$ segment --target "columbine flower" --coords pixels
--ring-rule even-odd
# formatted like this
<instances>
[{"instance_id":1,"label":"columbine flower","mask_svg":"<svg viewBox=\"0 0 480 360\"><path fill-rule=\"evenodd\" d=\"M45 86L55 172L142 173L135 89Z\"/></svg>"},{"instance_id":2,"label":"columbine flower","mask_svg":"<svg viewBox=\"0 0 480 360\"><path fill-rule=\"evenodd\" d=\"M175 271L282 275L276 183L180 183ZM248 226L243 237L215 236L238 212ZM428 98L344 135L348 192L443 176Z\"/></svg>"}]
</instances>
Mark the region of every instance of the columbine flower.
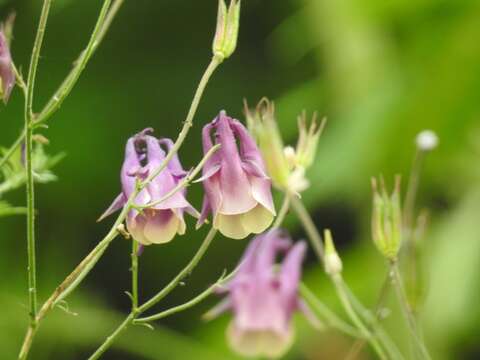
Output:
<instances>
[{"instance_id":1,"label":"columbine flower","mask_svg":"<svg viewBox=\"0 0 480 360\"><path fill-rule=\"evenodd\" d=\"M293 342L294 334L293 327L291 323L293 313L297 310L303 310L316 325L316 320L311 314L303 301L299 298L298 291L299 282L301 277L301 266L306 250L306 244L302 241L292 246L290 239L277 229L256 237L249 245L240 263L237 273L230 283L220 290L228 293L227 297L218 307L213 309L211 313L215 316L230 308L234 315L227 332L227 337L232 348L237 352L245 356L276 358L285 353ZM280 252L285 254L283 262L279 267L275 266L275 259Z\"/></svg>"},{"instance_id":2,"label":"columbine flower","mask_svg":"<svg viewBox=\"0 0 480 360\"><path fill-rule=\"evenodd\" d=\"M251 233L262 233L271 223L275 214L271 191L271 182L265 171L265 166L257 146L245 127L239 121L228 117L223 110L217 118L203 128L203 149L206 154L213 146L212 135L215 143L221 144L221 148L208 160L203 169L203 182L206 194L199 223L200 224L205 220L209 213L213 212L213 226L225 236L236 239L243 239Z\"/></svg>"},{"instance_id":3,"label":"columbine flower","mask_svg":"<svg viewBox=\"0 0 480 360\"><path fill-rule=\"evenodd\" d=\"M127 228L135 240L144 245L165 243L171 241L177 233L181 235L185 233L186 226L183 217L184 210L196 217L197 213L185 198L186 190L177 193L160 203L145 209L141 212L135 209L130 210L127 219ZM100 220L124 206L131 194L135 191L137 179L144 179L158 168L165 158L166 154L161 145L170 150L174 143L169 139L163 139L159 140L147 133L152 129L147 129L128 140L126 147L125 158L121 172L122 193L117 197L107 211L101 216ZM156 201L160 199L175 187L186 174L181 165L177 155L175 155L168 164L135 198L134 204L143 206Z\"/></svg>"},{"instance_id":4,"label":"columbine flower","mask_svg":"<svg viewBox=\"0 0 480 360\"><path fill-rule=\"evenodd\" d=\"M6 104L10 96L12 90L15 84L15 78L9 46L5 34L2 28L0 31L0 97Z\"/></svg>"}]
</instances>

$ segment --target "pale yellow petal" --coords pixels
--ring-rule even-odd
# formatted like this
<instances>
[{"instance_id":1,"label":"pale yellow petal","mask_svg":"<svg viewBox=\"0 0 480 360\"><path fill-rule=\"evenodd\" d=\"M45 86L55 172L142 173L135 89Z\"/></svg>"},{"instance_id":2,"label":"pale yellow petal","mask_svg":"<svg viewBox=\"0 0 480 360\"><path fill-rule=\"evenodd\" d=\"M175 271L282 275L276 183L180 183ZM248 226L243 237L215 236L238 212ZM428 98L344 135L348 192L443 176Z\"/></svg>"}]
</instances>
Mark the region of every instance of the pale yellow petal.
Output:
<instances>
[{"instance_id":1,"label":"pale yellow petal","mask_svg":"<svg viewBox=\"0 0 480 360\"><path fill-rule=\"evenodd\" d=\"M271 224L273 220L274 216L270 211L260 204L257 205L257 206L248 212L243 215L242 220L243 226L249 233L253 233L258 234L266 230Z\"/></svg>"},{"instance_id":2,"label":"pale yellow petal","mask_svg":"<svg viewBox=\"0 0 480 360\"><path fill-rule=\"evenodd\" d=\"M251 233L245 229L242 223L243 221L243 214L233 215L226 215L218 213L215 217L214 222L214 227L220 231L224 236L234 239L242 239L248 236Z\"/></svg>"},{"instance_id":3,"label":"pale yellow petal","mask_svg":"<svg viewBox=\"0 0 480 360\"><path fill-rule=\"evenodd\" d=\"M288 331L284 333L279 333L268 330L242 330L236 327L232 320L227 330L227 337L229 344L234 351L243 356L250 357L265 357L271 359L278 358L285 354L291 346L293 341L293 333L292 329L288 329Z\"/></svg>"},{"instance_id":4,"label":"pale yellow petal","mask_svg":"<svg viewBox=\"0 0 480 360\"><path fill-rule=\"evenodd\" d=\"M161 244L166 243L172 240L175 236L179 227L179 219L175 216L171 216L169 220L160 224L150 221L146 223L143 231L145 238L153 244Z\"/></svg>"}]
</instances>

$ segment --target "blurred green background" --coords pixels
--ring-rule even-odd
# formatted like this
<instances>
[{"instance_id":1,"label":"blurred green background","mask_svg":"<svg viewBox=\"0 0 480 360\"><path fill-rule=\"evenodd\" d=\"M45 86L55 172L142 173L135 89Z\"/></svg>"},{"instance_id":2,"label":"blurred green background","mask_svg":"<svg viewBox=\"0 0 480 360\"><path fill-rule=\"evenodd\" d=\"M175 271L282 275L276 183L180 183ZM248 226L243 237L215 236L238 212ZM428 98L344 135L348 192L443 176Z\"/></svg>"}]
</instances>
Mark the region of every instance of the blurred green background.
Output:
<instances>
[{"instance_id":1,"label":"blurred green background","mask_svg":"<svg viewBox=\"0 0 480 360\"><path fill-rule=\"evenodd\" d=\"M438 133L441 145L428 158L422 173L418 208L429 208L431 221L423 242L427 293L422 317L426 341L435 359L480 359L480 230L480 2L476 0L243 0L240 37L237 51L215 74L208 87L186 145L179 151L185 168L200 160L200 128L222 109L242 119L242 98L254 104L264 95L275 100L281 129L288 141L296 141L296 116L302 109L328 116L329 122L320 143L317 161L309 173L313 186L303 195L319 228L331 227L344 262L345 278L365 304L373 306L385 273L383 262L370 241L370 177L382 173L390 184L397 172L407 178L415 150L414 139L417 132L428 127ZM156 136L176 137L197 83L209 59L217 7L216 0L127 0L109 32L69 98L49 122L49 129L41 132L51 140L48 153L67 152L67 156L54 170L60 181L37 186L38 281L41 300L46 298L53 289L106 233L113 220L94 222L120 190L119 174L126 138L145 127L154 126ZM100 262L68 302L76 317L56 309L43 323L32 350L32 359L84 359L110 333L128 311L130 242L117 238ZM153 332L143 327L131 327L103 358L108 359L234 359L223 338L229 315L207 324L199 316L219 300L212 298L193 309L160 321ZM38 111L55 90L88 39L100 7L100 0L54 0L38 72L35 107ZM27 324L27 306L25 218L17 216L0 218L0 359L15 359ZM172 278L193 254L206 230L194 231L194 220L188 219L190 232L165 246L150 246L140 258L141 298L146 299ZM247 243L218 237L204 260L190 278L159 305L159 309L183 302L213 282L225 267L232 269ZM341 359L348 353L352 340L334 331L316 332L297 318L297 340L287 359ZM26 71L41 3L37 0L0 0L2 18L12 9L17 13L12 50L15 63ZM16 88L7 107L0 106L0 145L9 146L21 130L23 97ZM305 265L305 277L317 294L344 317L330 285L311 254ZM385 322L396 340L404 342L405 327L394 301L388 302L393 314ZM191 186L188 197L197 208L201 206L202 186ZM18 206L24 205L24 193L21 188L3 198ZM304 236L293 215L287 216L287 225L296 237ZM359 355L361 359L373 358L368 350Z\"/></svg>"}]
</instances>

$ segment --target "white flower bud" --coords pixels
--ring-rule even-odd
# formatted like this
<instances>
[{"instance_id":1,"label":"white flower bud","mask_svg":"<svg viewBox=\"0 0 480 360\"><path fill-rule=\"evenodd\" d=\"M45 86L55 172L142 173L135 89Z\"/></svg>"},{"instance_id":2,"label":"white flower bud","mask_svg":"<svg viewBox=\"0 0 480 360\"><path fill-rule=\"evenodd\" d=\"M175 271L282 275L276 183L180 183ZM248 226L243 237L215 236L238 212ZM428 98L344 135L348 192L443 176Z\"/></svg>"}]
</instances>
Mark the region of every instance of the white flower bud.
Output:
<instances>
[{"instance_id":1,"label":"white flower bud","mask_svg":"<svg viewBox=\"0 0 480 360\"><path fill-rule=\"evenodd\" d=\"M435 132L431 130L423 130L417 135L416 140L416 144L419 149L423 151L430 151L434 149L438 146L439 139Z\"/></svg>"}]
</instances>

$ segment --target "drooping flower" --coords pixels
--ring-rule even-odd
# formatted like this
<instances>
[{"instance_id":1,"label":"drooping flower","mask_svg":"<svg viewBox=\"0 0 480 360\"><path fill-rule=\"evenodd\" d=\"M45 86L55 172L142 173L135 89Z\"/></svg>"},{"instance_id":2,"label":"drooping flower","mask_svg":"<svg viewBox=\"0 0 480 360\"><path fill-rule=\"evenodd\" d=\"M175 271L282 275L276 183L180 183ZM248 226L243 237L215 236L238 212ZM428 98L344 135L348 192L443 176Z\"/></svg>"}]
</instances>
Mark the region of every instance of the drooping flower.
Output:
<instances>
[{"instance_id":1,"label":"drooping flower","mask_svg":"<svg viewBox=\"0 0 480 360\"><path fill-rule=\"evenodd\" d=\"M244 126L238 120L228 117L223 110L217 118L203 128L203 149L205 154L216 144L221 144L221 148L207 161L203 169L203 182L206 193L199 225L205 220L209 213L213 212L213 226L225 236L236 239L242 239L252 233L261 233L270 225L275 215L275 211L271 191L271 179L267 176L264 162L255 142Z\"/></svg>"},{"instance_id":2,"label":"drooping flower","mask_svg":"<svg viewBox=\"0 0 480 360\"><path fill-rule=\"evenodd\" d=\"M276 358L285 353L293 342L294 332L291 320L295 311L302 310L315 325L319 324L298 295L298 288L301 276L301 266L306 250L305 242L299 242L292 246L290 239L283 234L281 230L276 229L256 237L249 245L241 261L236 275L221 291L227 292L227 297L221 304L210 313L215 315L226 310L231 310L234 315L227 332L227 337L232 349L244 356ZM278 268L275 264L276 256L281 253L285 254L282 264Z\"/></svg>"},{"instance_id":3,"label":"drooping flower","mask_svg":"<svg viewBox=\"0 0 480 360\"><path fill-rule=\"evenodd\" d=\"M161 202L145 209L141 213L136 209L131 209L127 216L127 228L135 240L144 245L165 243L171 241L176 234L184 235L186 227L183 216L184 210L196 217L198 213L185 199L186 189L178 192ZM161 165L167 155L161 146L165 146L169 152L174 143L169 139L158 139L148 134L152 129L147 129L142 132L130 138L127 142L124 161L121 171L122 192L114 201L107 211L101 216L100 220L123 207L130 196L135 190L137 179L145 179ZM161 199L175 187L186 174L176 154L167 165L135 198L134 204L144 206Z\"/></svg>"},{"instance_id":4,"label":"drooping flower","mask_svg":"<svg viewBox=\"0 0 480 360\"><path fill-rule=\"evenodd\" d=\"M3 29L0 29L0 97L4 103L7 103L10 96L12 90L15 84L15 75L13 69L12 59L8 43L5 35Z\"/></svg>"}]
</instances>

